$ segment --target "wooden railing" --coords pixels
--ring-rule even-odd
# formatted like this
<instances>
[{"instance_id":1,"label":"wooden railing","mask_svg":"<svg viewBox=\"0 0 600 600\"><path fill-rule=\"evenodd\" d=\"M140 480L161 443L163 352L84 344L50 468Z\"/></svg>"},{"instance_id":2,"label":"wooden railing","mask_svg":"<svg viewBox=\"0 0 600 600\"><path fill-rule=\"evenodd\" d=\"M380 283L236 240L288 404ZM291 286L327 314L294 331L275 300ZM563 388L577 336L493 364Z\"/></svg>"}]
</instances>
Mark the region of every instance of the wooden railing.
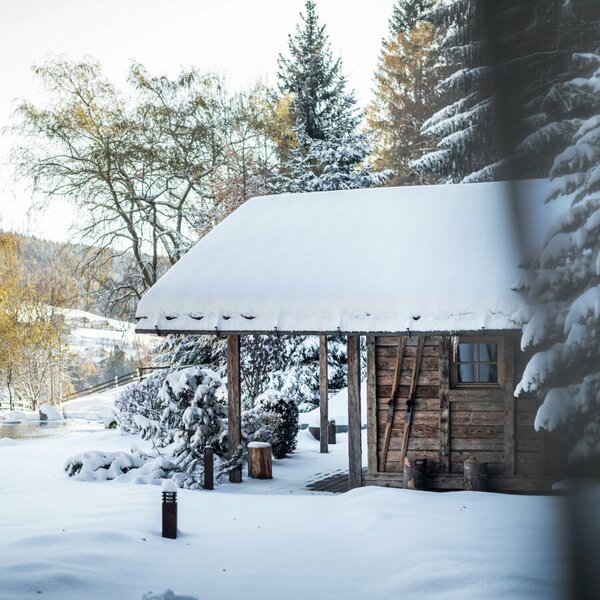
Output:
<instances>
[{"instance_id":1,"label":"wooden railing","mask_svg":"<svg viewBox=\"0 0 600 600\"><path fill-rule=\"evenodd\" d=\"M156 367L140 367L135 371L130 372L95 385L86 388L80 389L65 395L63 401L71 400L102 392L114 388L129 384L143 379L148 376L151 372L166 368L162 366Z\"/></svg>"}]
</instances>

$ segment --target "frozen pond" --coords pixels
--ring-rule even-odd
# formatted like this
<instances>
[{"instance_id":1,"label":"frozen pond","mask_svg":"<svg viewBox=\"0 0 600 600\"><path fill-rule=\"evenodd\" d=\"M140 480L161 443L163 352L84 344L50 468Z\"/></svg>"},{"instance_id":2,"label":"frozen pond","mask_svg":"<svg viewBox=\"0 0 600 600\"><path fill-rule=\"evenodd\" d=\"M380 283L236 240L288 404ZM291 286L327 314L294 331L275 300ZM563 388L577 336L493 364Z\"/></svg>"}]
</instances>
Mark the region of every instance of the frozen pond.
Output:
<instances>
[{"instance_id":1,"label":"frozen pond","mask_svg":"<svg viewBox=\"0 0 600 600\"><path fill-rule=\"evenodd\" d=\"M30 439L56 437L66 437L88 432L104 430L103 422L99 421L92 421L81 419L67 419L62 421L41 421L33 420L12 424L7 424L0 420L0 438L25 439Z\"/></svg>"}]
</instances>

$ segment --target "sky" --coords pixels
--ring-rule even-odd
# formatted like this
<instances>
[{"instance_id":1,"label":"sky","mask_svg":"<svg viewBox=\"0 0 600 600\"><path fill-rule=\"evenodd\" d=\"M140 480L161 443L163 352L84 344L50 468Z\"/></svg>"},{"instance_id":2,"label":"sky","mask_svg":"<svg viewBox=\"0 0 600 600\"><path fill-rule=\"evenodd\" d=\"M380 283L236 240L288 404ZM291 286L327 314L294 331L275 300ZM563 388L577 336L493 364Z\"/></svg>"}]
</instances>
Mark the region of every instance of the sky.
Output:
<instances>
[{"instance_id":1,"label":"sky","mask_svg":"<svg viewBox=\"0 0 600 600\"><path fill-rule=\"evenodd\" d=\"M243 88L260 79L274 85L278 54L286 51L287 37L297 22L305 0L0 0L0 130L10 125L18 99L44 102L43 91L35 82L31 67L60 54L77 60L87 55L100 61L107 76L120 85L124 85L127 69L133 60L139 61L154 73L176 74L181 68L192 66L226 76L232 88ZM322 22L326 24L334 54L342 56L344 72L361 105L368 103L380 47L395 0L317 0L317 10ZM15 180L9 157L13 141L6 133L0 136L0 229L9 229L59 241L69 239L71 228L77 219L71 205L66 202L52 203L45 211L31 210L32 194L26 183Z\"/></svg>"}]
</instances>

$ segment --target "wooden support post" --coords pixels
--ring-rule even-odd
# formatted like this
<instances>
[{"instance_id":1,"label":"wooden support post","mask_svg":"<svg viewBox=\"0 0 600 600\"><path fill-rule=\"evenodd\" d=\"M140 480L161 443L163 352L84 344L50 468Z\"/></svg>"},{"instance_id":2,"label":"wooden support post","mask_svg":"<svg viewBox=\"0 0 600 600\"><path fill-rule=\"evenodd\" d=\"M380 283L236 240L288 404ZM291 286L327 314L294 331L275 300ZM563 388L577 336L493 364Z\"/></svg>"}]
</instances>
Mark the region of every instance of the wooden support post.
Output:
<instances>
[{"instance_id":1,"label":"wooden support post","mask_svg":"<svg viewBox=\"0 0 600 600\"><path fill-rule=\"evenodd\" d=\"M360 376L360 337L357 335L349 335L347 339L348 371L348 441L349 463L349 489L351 489L362 486L362 463L361 440L361 426L360 389L361 385Z\"/></svg>"},{"instance_id":2,"label":"wooden support post","mask_svg":"<svg viewBox=\"0 0 600 600\"><path fill-rule=\"evenodd\" d=\"M450 340L449 336L442 336L439 348L440 357L439 374L439 413L440 451L440 461L443 472L449 473L451 469L450 460L450 437L449 433L450 421L449 382Z\"/></svg>"},{"instance_id":3,"label":"wooden support post","mask_svg":"<svg viewBox=\"0 0 600 600\"><path fill-rule=\"evenodd\" d=\"M368 470L369 473L376 473L378 465L377 460L377 446L378 442L377 435L377 410L376 387L376 340L374 336L367 336L367 426Z\"/></svg>"},{"instance_id":4,"label":"wooden support post","mask_svg":"<svg viewBox=\"0 0 600 600\"><path fill-rule=\"evenodd\" d=\"M320 413L320 453L328 453L328 365L327 361L328 357L327 340L327 335L321 335L319 342L319 391Z\"/></svg>"},{"instance_id":5,"label":"wooden support post","mask_svg":"<svg viewBox=\"0 0 600 600\"><path fill-rule=\"evenodd\" d=\"M506 476L515 476L515 402L514 391L516 386L515 377L515 349L516 339L508 335L504 341L504 436L505 470Z\"/></svg>"},{"instance_id":6,"label":"wooden support post","mask_svg":"<svg viewBox=\"0 0 600 600\"><path fill-rule=\"evenodd\" d=\"M470 491L486 491L487 487L487 463L478 462L476 459L467 459L464 463L464 489Z\"/></svg>"},{"instance_id":7,"label":"wooden support post","mask_svg":"<svg viewBox=\"0 0 600 600\"><path fill-rule=\"evenodd\" d=\"M229 454L230 458L234 455L241 443L241 390L240 367L240 339L239 335L227 335L227 361L228 415L228 432ZM229 478L232 483L239 483L242 481L242 475L241 466L229 472Z\"/></svg>"},{"instance_id":8,"label":"wooden support post","mask_svg":"<svg viewBox=\"0 0 600 600\"><path fill-rule=\"evenodd\" d=\"M404 458L403 477L403 489L422 490L426 490L427 459L414 459Z\"/></svg>"}]
</instances>

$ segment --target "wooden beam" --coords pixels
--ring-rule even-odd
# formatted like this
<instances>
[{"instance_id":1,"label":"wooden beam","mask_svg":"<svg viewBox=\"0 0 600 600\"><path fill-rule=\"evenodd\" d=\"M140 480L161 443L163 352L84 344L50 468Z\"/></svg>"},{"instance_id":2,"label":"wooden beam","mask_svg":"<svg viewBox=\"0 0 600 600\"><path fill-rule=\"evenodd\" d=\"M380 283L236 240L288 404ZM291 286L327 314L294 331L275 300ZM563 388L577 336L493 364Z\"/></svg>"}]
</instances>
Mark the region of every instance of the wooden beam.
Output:
<instances>
[{"instance_id":1,"label":"wooden beam","mask_svg":"<svg viewBox=\"0 0 600 600\"><path fill-rule=\"evenodd\" d=\"M321 335L319 339L319 391L320 413L320 453L328 453L328 361L327 335Z\"/></svg>"},{"instance_id":2,"label":"wooden beam","mask_svg":"<svg viewBox=\"0 0 600 600\"><path fill-rule=\"evenodd\" d=\"M450 362L450 340L449 336L443 336L440 340L439 391L439 400L440 404L439 417L440 453L440 461L444 473L450 473L451 469L450 458L450 435L449 431L450 419L449 384Z\"/></svg>"},{"instance_id":3,"label":"wooden beam","mask_svg":"<svg viewBox=\"0 0 600 600\"><path fill-rule=\"evenodd\" d=\"M230 458L234 455L242 441L241 430L241 388L240 365L240 335L227 335L227 369L228 411L228 433L229 455ZM239 483L242 481L242 475L241 466L229 472L229 478L232 483Z\"/></svg>"},{"instance_id":4,"label":"wooden beam","mask_svg":"<svg viewBox=\"0 0 600 600\"><path fill-rule=\"evenodd\" d=\"M504 340L504 438L506 476L511 477L515 475L515 402L514 391L516 386L515 377L515 345L518 341L512 336L507 336Z\"/></svg>"},{"instance_id":5,"label":"wooden beam","mask_svg":"<svg viewBox=\"0 0 600 600\"><path fill-rule=\"evenodd\" d=\"M368 472L373 473L377 472L378 465L377 456L377 446L378 442L377 435L377 409L376 386L376 338L368 335L367 340L367 436L368 458Z\"/></svg>"},{"instance_id":6,"label":"wooden beam","mask_svg":"<svg viewBox=\"0 0 600 600\"><path fill-rule=\"evenodd\" d=\"M360 337L355 335L347 336L348 374L348 442L349 464L349 489L351 489L362 486L362 462L361 441L360 388L361 384L360 377Z\"/></svg>"}]
</instances>

